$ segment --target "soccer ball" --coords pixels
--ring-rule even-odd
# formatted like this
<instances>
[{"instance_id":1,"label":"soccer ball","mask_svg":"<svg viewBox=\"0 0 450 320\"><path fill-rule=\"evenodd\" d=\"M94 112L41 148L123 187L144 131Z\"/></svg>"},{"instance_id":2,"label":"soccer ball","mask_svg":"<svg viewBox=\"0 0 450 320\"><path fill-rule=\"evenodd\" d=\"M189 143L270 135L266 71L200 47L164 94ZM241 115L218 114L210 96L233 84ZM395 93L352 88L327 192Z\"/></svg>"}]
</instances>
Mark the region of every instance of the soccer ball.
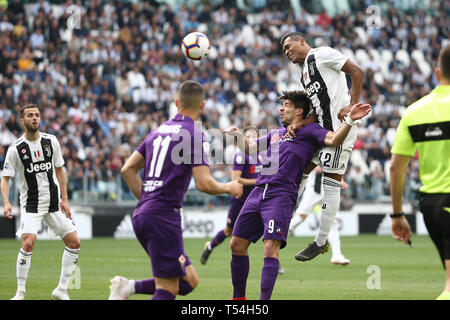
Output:
<instances>
[{"instance_id":1,"label":"soccer ball","mask_svg":"<svg viewBox=\"0 0 450 320\"><path fill-rule=\"evenodd\" d=\"M195 60L202 60L207 57L210 51L210 42L208 38L205 34L198 32L192 32L185 36L183 40L182 39L181 49L185 56L190 59Z\"/></svg>"}]
</instances>

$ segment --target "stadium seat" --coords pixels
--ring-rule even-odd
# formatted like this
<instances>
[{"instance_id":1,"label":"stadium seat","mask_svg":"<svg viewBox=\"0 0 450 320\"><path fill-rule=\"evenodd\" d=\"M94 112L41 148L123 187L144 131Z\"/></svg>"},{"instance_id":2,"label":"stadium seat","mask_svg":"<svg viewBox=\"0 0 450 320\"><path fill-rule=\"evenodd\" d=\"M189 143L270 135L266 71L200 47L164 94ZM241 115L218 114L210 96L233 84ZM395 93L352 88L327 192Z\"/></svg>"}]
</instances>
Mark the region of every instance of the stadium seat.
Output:
<instances>
[{"instance_id":1,"label":"stadium seat","mask_svg":"<svg viewBox=\"0 0 450 320\"><path fill-rule=\"evenodd\" d=\"M230 58L226 57L223 60L224 67L227 71L231 71L233 68L233 63Z\"/></svg>"},{"instance_id":2,"label":"stadium seat","mask_svg":"<svg viewBox=\"0 0 450 320\"><path fill-rule=\"evenodd\" d=\"M357 49L355 55L355 57L357 61L360 65L364 65L367 61L371 60L366 50L361 49Z\"/></svg>"},{"instance_id":3,"label":"stadium seat","mask_svg":"<svg viewBox=\"0 0 450 320\"><path fill-rule=\"evenodd\" d=\"M358 36L361 40L363 45L366 45L368 41L368 36L365 30L361 27L355 27L354 30L358 35Z\"/></svg>"},{"instance_id":4,"label":"stadium seat","mask_svg":"<svg viewBox=\"0 0 450 320\"><path fill-rule=\"evenodd\" d=\"M373 48L369 49L369 54L374 60L375 58L375 61L381 62L381 56L378 50Z\"/></svg>"},{"instance_id":5,"label":"stadium seat","mask_svg":"<svg viewBox=\"0 0 450 320\"><path fill-rule=\"evenodd\" d=\"M356 61L355 56L355 55L351 49L344 47L343 47L341 51L344 55L348 56L352 61Z\"/></svg>"},{"instance_id":6,"label":"stadium seat","mask_svg":"<svg viewBox=\"0 0 450 320\"><path fill-rule=\"evenodd\" d=\"M424 55L422 51L422 50L417 49L415 50L411 53L411 57L418 63L423 61L425 60Z\"/></svg>"},{"instance_id":7,"label":"stadium seat","mask_svg":"<svg viewBox=\"0 0 450 320\"><path fill-rule=\"evenodd\" d=\"M246 95L246 100L251 109L251 116L254 120L255 119L259 116L261 107L260 104L260 103L254 94L250 92L249 91Z\"/></svg>"},{"instance_id":8,"label":"stadium seat","mask_svg":"<svg viewBox=\"0 0 450 320\"><path fill-rule=\"evenodd\" d=\"M393 61L393 55L392 51L388 49L383 49L381 55L381 60L387 63L391 63L389 62Z\"/></svg>"},{"instance_id":9,"label":"stadium seat","mask_svg":"<svg viewBox=\"0 0 450 320\"><path fill-rule=\"evenodd\" d=\"M397 51L395 55L395 59L401 62L405 67L409 67L410 65L410 58L408 52L405 50L401 49Z\"/></svg>"},{"instance_id":10,"label":"stadium seat","mask_svg":"<svg viewBox=\"0 0 450 320\"><path fill-rule=\"evenodd\" d=\"M429 77L432 72L432 69L429 63L427 62L423 53L421 50L420 50L417 49L412 52L411 56L416 62L419 69L425 77Z\"/></svg>"},{"instance_id":11,"label":"stadium seat","mask_svg":"<svg viewBox=\"0 0 450 320\"><path fill-rule=\"evenodd\" d=\"M384 77L382 73L383 72L378 72L374 73L374 79L375 83L379 85L383 85L384 81Z\"/></svg>"},{"instance_id":12,"label":"stadium seat","mask_svg":"<svg viewBox=\"0 0 450 320\"><path fill-rule=\"evenodd\" d=\"M246 70L246 68L245 64L241 58L237 57L236 56L233 60L234 69L239 72L242 72Z\"/></svg>"}]
</instances>

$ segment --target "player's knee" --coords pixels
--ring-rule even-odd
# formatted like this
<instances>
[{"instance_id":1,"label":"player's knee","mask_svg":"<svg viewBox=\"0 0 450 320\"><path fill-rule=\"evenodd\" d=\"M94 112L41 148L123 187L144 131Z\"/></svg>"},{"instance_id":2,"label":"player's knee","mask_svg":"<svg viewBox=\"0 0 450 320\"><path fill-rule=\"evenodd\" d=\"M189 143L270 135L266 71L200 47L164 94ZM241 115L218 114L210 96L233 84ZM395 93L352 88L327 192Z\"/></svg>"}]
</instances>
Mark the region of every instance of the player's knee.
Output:
<instances>
[{"instance_id":1,"label":"player's knee","mask_svg":"<svg viewBox=\"0 0 450 320\"><path fill-rule=\"evenodd\" d=\"M71 246L72 245L71 249L80 249L81 245L81 242L79 238L77 238L72 242Z\"/></svg>"},{"instance_id":2,"label":"player's knee","mask_svg":"<svg viewBox=\"0 0 450 320\"><path fill-rule=\"evenodd\" d=\"M33 238L29 237L24 237L22 241L22 250L26 252L32 252L34 248L34 244L35 242Z\"/></svg>"},{"instance_id":3,"label":"player's knee","mask_svg":"<svg viewBox=\"0 0 450 320\"><path fill-rule=\"evenodd\" d=\"M267 240L265 241L264 242L264 257L269 257L278 258L279 250L280 250L281 242L276 240Z\"/></svg>"},{"instance_id":4,"label":"player's knee","mask_svg":"<svg viewBox=\"0 0 450 320\"><path fill-rule=\"evenodd\" d=\"M71 249L80 249L81 245L81 242L79 238L76 234L75 232L64 237L63 241L64 241L67 247Z\"/></svg>"},{"instance_id":5,"label":"player's knee","mask_svg":"<svg viewBox=\"0 0 450 320\"><path fill-rule=\"evenodd\" d=\"M232 254L239 255L246 255L247 251L247 247L245 242L241 239L237 237L232 237L232 239L230 241L230 248L232 252Z\"/></svg>"},{"instance_id":6,"label":"player's knee","mask_svg":"<svg viewBox=\"0 0 450 320\"><path fill-rule=\"evenodd\" d=\"M195 289L199 282L199 279L196 273L192 278L189 279L189 283L193 291Z\"/></svg>"}]
</instances>

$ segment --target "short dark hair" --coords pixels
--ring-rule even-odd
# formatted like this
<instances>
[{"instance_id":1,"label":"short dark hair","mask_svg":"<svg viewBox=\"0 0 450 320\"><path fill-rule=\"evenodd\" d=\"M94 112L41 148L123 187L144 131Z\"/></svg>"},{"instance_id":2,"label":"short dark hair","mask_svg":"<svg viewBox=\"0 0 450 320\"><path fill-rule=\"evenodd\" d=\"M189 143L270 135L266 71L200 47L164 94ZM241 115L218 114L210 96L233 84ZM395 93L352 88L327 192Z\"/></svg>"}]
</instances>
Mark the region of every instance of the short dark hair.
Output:
<instances>
[{"instance_id":1,"label":"short dark hair","mask_svg":"<svg viewBox=\"0 0 450 320\"><path fill-rule=\"evenodd\" d=\"M307 118L306 117L309 113L312 107L312 103L306 92L307 91L300 90L296 90L294 91L283 91L281 96L277 97L279 101L289 100L294 104L295 108L302 108L303 110L303 118Z\"/></svg>"},{"instance_id":2,"label":"short dark hair","mask_svg":"<svg viewBox=\"0 0 450 320\"><path fill-rule=\"evenodd\" d=\"M199 107L205 96L204 90L200 83L196 81L190 80L185 80L180 86L178 90L178 99L181 107L184 108Z\"/></svg>"},{"instance_id":3,"label":"short dark hair","mask_svg":"<svg viewBox=\"0 0 450 320\"><path fill-rule=\"evenodd\" d=\"M38 105L34 104L31 103L31 104L24 105L20 110L19 113L19 119L23 119L25 114L25 110L27 109L34 108L38 109L40 113L40 107Z\"/></svg>"},{"instance_id":4,"label":"short dark hair","mask_svg":"<svg viewBox=\"0 0 450 320\"><path fill-rule=\"evenodd\" d=\"M282 36L282 38L280 40L280 45L283 46L284 41L288 38L290 37L292 40L296 40L305 39L306 41L306 35L300 32L290 32Z\"/></svg>"},{"instance_id":5,"label":"short dark hair","mask_svg":"<svg viewBox=\"0 0 450 320\"><path fill-rule=\"evenodd\" d=\"M450 44L447 45L441 49L438 60L438 67L440 70L442 78L444 78L448 80L450 80Z\"/></svg>"}]
</instances>

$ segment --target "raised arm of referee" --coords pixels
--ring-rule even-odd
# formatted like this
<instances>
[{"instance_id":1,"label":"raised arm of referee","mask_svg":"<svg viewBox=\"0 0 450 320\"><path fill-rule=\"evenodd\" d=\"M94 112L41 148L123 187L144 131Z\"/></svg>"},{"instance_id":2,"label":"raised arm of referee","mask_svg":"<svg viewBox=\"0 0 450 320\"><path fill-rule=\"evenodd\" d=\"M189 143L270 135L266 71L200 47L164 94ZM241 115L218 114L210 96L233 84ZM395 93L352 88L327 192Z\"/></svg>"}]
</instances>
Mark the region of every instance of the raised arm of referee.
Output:
<instances>
[{"instance_id":1,"label":"raised arm of referee","mask_svg":"<svg viewBox=\"0 0 450 320\"><path fill-rule=\"evenodd\" d=\"M435 71L437 79L441 83L432 92L409 106L402 117L398 128L394 144L391 151L392 155L390 171L391 178L390 187L393 208L392 221L392 230L394 238L406 243L410 240L411 234L410 226L403 213L402 206L405 172L406 167L410 159L417 151L419 155L420 178L423 185L420 190L420 210L423 214L425 225L432 240L437 248L444 267L446 271L446 279L444 292L437 299L442 300L450 300L450 44L440 51L438 62L438 67Z\"/></svg>"}]
</instances>

